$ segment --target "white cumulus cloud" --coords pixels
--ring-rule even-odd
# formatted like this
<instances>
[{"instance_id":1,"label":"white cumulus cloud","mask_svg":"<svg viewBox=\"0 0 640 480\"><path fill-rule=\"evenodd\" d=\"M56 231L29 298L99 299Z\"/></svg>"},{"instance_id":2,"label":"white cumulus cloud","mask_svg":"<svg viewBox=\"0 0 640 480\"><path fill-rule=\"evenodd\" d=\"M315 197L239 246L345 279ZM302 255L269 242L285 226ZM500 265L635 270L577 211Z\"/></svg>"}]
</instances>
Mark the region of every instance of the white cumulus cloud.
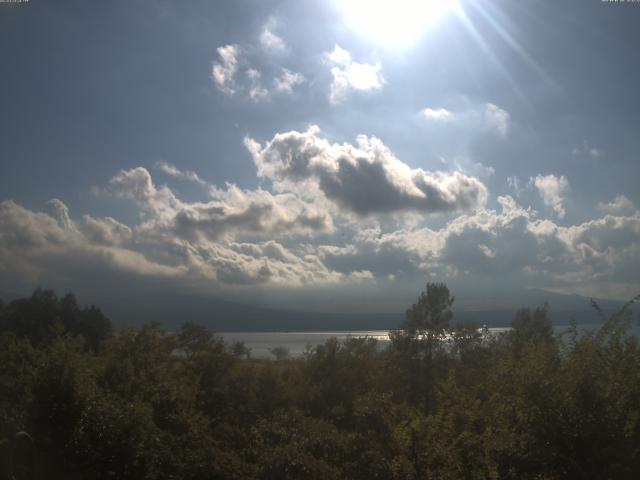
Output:
<instances>
[{"instance_id":1,"label":"white cumulus cloud","mask_svg":"<svg viewBox=\"0 0 640 480\"><path fill-rule=\"evenodd\" d=\"M566 212L563 203L569 191L569 183L565 176L558 176L550 174L548 175L538 175L530 179L530 183L536 188L545 205L551 208L559 218L564 218Z\"/></svg>"},{"instance_id":2,"label":"white cumulus cloud","mask_svg":"<svg viewBox=\"0 0 640 480\"><path fill-rule=\"evenodd\" d=\"M360 63L353 61L349 52L336 45L333 51L325 53L325 60L331 67L331 71L333 79L330 88L329 99L331 103L336 104L342 102L351 91L363 91L380 90L383 86L385 82L384 78L381 72L381 64L377 62L373 64L364 63Z\"/></svg>"},{"instance_id":3,"label":"white cumulus cloud","mask_svg":"<svg viewBox=\"0 0 640 480\"><path fill-rule=\"evenodd\" d=\"M217 48L218 60L214 62L212 69L212 77L217 88L226 95L234 95L236 87L235 77L238 67L238 56L240 51L238 45L225 45Z\"/></svg>"}]
</instances>

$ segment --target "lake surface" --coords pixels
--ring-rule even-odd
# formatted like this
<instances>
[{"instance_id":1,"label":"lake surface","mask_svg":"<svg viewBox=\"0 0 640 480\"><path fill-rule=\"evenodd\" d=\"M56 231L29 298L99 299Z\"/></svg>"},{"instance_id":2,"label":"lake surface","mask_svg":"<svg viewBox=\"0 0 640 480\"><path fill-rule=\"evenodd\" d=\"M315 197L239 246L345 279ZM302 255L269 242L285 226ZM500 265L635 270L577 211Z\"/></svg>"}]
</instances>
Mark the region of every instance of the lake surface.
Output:
<instances>
[{"instance_id":1,"label":"lake surface","mask_svg":"<svg viewBox=\"0 0 640 480\"><path fill-rule=\"evenodd\" d=\"M369 337L374 338L383 344L389 341L388 331L378 330L372 330L368 331L338 332L327 331L309 332L234 332L220 333L226 342L243 341L247 347L251 349L251 356L254 358L263 358L272 357L270 350L276 347L282 347L287 348L291 356L299 356L306 352L307 346L314 347L322 344L334 336L340 340L344 340L350 337Z\"/></svg>"},{"instance_id":2,"label":"lake surface","mask_svg":"<svg viewBox=\"0 0 640 480\"><path fill-rule=\"evenodd\" d=\"M314 347L322 344L334 336L339 340L344 340L350 337L371 337L379 341L382 347L389 342L388 330L363 330L361 331L323 331L301 332L225 332L219 333L227 342L242 341L250 349L252 358L273 358L270 352L272 348L281 347L287 348L291 357L301 356L309 346ZM599 328L601 324L578 325L578 331L587 331ZM489 328L490 332L497 335L510 329L505 327ZM555 325L554 329L555 333L559 334L568 329L569 325ZM631 330L636 336L640 336L640 327L635 324Z\"/></svg>"}]
</instances>

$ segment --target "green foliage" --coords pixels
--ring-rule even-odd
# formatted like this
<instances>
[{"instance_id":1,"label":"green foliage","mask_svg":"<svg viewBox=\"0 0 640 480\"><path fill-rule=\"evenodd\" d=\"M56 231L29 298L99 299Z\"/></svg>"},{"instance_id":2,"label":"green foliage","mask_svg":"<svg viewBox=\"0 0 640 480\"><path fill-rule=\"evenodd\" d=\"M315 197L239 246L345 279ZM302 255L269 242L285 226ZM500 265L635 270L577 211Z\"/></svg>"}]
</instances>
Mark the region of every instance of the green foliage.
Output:
<instances>
[{"instance_id":1,"label":"green foliage","mask_svg":"<svg viewBox=\"0 0 640 480\"><path fill-rule=\"evenodd\" d=\"M282 346L278 346L270 349L270 352L278 362L286 359L289 357L290 353L288 348Z\"/></svg>"},{"instance_id":2,"label":"green foliage","mask_svg":"<svg viewBox=\"0 0 640 480\"><path fill-rule=\"evenodd\" d=\"M0 332L11 332L21 338L28 338L33 345L44 345L49 343L58 336L65 333L82 336L90 349L97 351L100 346L112 333L111 323L98 308L92 306L81 308L72 294L68 294L61 298L57 297L53 291L37 289L29 299L21 299L15 300L4 306L0 305Z\"/></svg>"},{"instance_id":3,"label":"green foliage","mask_svg":"<svg viewBox=\"0 0 640 480\"><path fill-rule=\"evenodd\" d=\"M0 444L6 447L9 437L27 425L29 404L32 404L34 387L36 383L38 369L44 353L32 347L28 340L19 338L10 333L0 334Z\"/></svg>"},{"instance_id":4,"label":"green foliage","mask_svg":"<svg viewBox=\"0 0 640 480\"><path fill-rule=\"evenodd\" d=\"M182 349L185 353L190 354L200 351L206 350L206 349L214 339L213 334L204 326L189 321L182 324L177 335L176 343L176 347Z\"/></svg>"},{"instance_id":5,"label":"green foliage","mask_svg":"<svg viewBox=\"0 0 640 480\"><path fill-rule=\"evenodd\" d=\"M243 357L248 359L251 355L251 349L247 347L243 341L234 341L231 346L230 350L232 354L236 357L241 358Z\"/></svg>"},{"instance_id":6,"label":"green foliage","mask_svg":"<svg viewBox=\"0 0 640 480\"><path fill-rule=\"evenodd\" d=\"M303 357L272 361L251 359L244 344L229 345L202 326L187 322L177 333L166 332L154 323L110 334L104 329L87 327L99 310L79 308L71 295L59 299L51 292L39 291L31 298L0 306L0 450L6 466L10 439L18 430L28 430L37 442L40 477L108 479L472 479L635 478L640 467L640 351L637 337L629 335L629 305L606 320L598 331L581 334L575 326L563 337L554 336L546 306L516 312L511 330L497 338L470 326L451 328L453 298L444 284L430 284L407 314L405 330L390 333L391 343L384 349L372 338L329 339L325 344L310 348Z\"/></svg>"},{"instance_id":7,"label":"green foliage","mask_svg":"<svg viewBox=\"0 0 640 480\"><path fill-rule=\"evenodd\" d=\"M541 307L537 307L531 315L530 309L524 309L518 310L512 323L512 329L508 334L514 345L519 349L523 348L525 345L533 343L550 343L554 341L554 335L552 325L548 315L548 305L546 303Z\"/></svg>"},{"instance_id":8,"label":"green foliage","mask_svg":"<svg viewBox=\"0 0 640 480\"><path fill-rule=\"evenodd\" d=\"M449 288L444 283L427 283L425 291L421 293L417 303L407 310L406 315L406 320L402 328L412 335L424 333L426 331L440 331L448 328L453 315L451 310L455 297L450 296Z\"/></svg>"}]
</instances>

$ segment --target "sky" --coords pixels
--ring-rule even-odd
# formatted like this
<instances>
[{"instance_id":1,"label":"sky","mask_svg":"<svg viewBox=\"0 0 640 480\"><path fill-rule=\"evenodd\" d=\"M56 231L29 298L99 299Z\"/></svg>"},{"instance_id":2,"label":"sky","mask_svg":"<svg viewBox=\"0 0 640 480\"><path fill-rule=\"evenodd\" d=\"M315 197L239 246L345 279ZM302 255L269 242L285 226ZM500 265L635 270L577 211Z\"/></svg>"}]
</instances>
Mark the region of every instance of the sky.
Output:
<instances>
[{"instance_id":1,"label":"sky","mask_svg":"<svg viewBox=\"0 0 640 480\"><path fill-rule=\"evenodd\" d=\"M334 311L399 311L413 301L426 282L446 282L455 294L490 309L492 300L533 289L625 300L640 292L639 85L640 3L597 1L408 0L210 1L29 1L0 4L0 167L0 291L27 291L37 286L128 300L173 292L283 308Z\"/></svg>"}]
</instances>

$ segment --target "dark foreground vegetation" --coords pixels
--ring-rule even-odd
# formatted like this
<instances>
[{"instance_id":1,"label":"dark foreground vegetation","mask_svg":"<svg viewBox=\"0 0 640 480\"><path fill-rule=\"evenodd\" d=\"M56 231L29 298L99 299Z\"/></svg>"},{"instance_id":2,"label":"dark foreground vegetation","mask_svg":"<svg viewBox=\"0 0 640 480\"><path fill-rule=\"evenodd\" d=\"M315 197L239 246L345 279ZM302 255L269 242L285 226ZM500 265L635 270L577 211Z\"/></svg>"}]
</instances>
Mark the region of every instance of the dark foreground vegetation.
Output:
<instances>
[{"instance_id":1,"label":"dark foreground vegetation","mask_svg":"<svg viewBox=\"0 0 640 480\"><path fill-rule=\"evenodd\" d=\"M372 339L332 340L309 351L302 359L252 360L242 344L228 345L202 327L186 323L178 333L167 333L154 324L112 332L109 321L95 308L80 308L71 295L60 298L50 291L36 291L31 298L0 305L0 441L4 479L35 469L35 478L140 479L541 479L579 478L612 479L640 479L640 352L637 338L628 333L626 308L611 317L596 332L580 336L575 325L561 337L554 336L545 307L516 312L512 331L495 338L472 327L452 328L451 298L445 285L429 284L417 303L408 311L403 330L393 333L390 347L380 350ZM35 441L35 461L23 460L14 436L22 430L29 432Z\"/></svg>"}]
</instances>

